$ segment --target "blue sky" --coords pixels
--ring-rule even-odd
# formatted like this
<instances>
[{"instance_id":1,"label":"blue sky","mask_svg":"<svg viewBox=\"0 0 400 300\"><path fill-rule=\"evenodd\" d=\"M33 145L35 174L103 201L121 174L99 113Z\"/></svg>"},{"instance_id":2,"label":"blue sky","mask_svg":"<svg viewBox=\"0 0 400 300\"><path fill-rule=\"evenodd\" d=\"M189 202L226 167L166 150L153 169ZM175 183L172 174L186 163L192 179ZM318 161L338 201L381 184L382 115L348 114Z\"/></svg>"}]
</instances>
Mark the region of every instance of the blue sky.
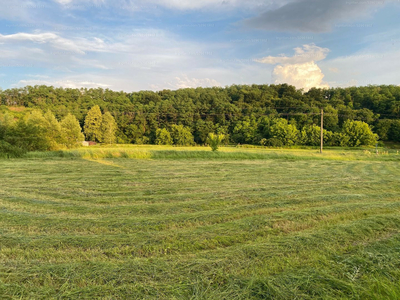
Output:
<instances>
[{"instance_id":1,"label":"blue sky","mask_svg":"<svg viewBox=\"0 0 400 300\"><path fill-rule=\"evenodd\" d=\"M202 86L224 86L234 84L268 84L285 82L307 90L313 86L320 87L352 86L374 84L400 84L400 2L396 0L377 1L365 0L196 0L55 0L41 1L19 0L0 0L0 88L9 88L41 84L75 88L86 87L98 87L128 91L173 89Z\"/></svg>"}]
</instances>

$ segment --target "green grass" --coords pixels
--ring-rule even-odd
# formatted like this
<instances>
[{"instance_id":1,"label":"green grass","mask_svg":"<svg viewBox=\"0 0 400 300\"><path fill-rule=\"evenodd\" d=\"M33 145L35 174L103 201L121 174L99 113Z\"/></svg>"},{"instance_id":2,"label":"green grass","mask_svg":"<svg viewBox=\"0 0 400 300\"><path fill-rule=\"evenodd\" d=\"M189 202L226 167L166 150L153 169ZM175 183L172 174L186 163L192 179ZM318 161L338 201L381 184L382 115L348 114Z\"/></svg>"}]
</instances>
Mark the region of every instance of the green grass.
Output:
<instances>
[{"instance_id":1,"label":"green grass","mask_svg":"<svg viewBox=\"0 0 400 300\"><path fill-rule=\"evenodd\" d=\"M329 150L322 155L315 150L280 150L225 148L214 154L206 147L186 148L141 146L129 147L87 148L64 152L30 153L23 159L0 160L0 299L391 299L400 299L400 180L399 155L395 152L379 156L363 151Z\"/></svg>"},{"instance_id":2,"label":"green grass","mask_svg":"<svg viewBox=\"0 0 400 300\"><path fill-rule=\"evenodd\" d=\"M209 147L188 147L156 146L146 145L142 146L132 145L118 145L116 146L102 146L63 151L45 152L31 152L26 154L24 158L73 158L96 159L128 158L133 159L196 159L219 160L266 160L275 159L298 160L355 160L400 161L400 155L396 149L380 149L380 154L376 156L374 148L357 148L359 149L334 148L326 149L321 155L319 149L271 149L253 146L249 148L245 147L221 147L218 152L212 152Z\"/></svg>"}]
</instances>

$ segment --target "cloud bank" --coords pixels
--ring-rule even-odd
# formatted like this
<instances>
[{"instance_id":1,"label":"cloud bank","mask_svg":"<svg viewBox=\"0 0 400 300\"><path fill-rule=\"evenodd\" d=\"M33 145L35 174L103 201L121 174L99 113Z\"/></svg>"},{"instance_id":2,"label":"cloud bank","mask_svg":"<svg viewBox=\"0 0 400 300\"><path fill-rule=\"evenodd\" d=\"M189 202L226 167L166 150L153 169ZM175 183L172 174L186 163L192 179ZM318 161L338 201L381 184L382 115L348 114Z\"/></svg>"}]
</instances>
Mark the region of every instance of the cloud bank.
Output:
<instances>
[{"instance_id":1,"label":"cloud bank","mask_svg":"<svg viewBox=\"0 0 400 300\"><path fill-rule=\"evenodd\" d=\"M285 56L284 55L275 57L271 56L266 57L256 60L257 62L267 64L278 65L273 69L272 77L275 84L285 83L293 85L306 91L314 87L321 88L329 88L329 85L323 81L324 75L319 67L315 62L323 60L327 57L330 49L319 47L313 44L305 45L301 48L295 48L295 55L291 57Z\"/></svg>"},{"instance_id":2,"label":"cloud bank","mask_svg":"<svg viewBox=\"0 0 400 300\"><path fill-rule=\"evenodd\" d=\"M156 7L160 7L177 10L188 10L211 9L232 9L240 7L248 9L273 7L277 6L274 0L249 0L245 1L239 0L124 0L116 2L111 0L52 0L55 2L68 8L81 8L85 6L92 6L115 5L117 2L120 7L136 9L146 9L149 7L153 8ZM289 0L282 0L283 4Z\"/></svg>"},{"instance_id":3,"label":"cloud bank","mask_svg":"<svg viewBox=\"0 0 400 300\"><path fill-rule=\"evenodd\" d=\"M278 31L311 32L320 33L329 31L339 22L346 20L353 20L356 18L368 16L372 9L384 5L386 1L353 0L298 0L287 4L276 9L267 11L256 17L246 20L245 23L248 27L266 30Z\"/></svg>"}]
</instances>

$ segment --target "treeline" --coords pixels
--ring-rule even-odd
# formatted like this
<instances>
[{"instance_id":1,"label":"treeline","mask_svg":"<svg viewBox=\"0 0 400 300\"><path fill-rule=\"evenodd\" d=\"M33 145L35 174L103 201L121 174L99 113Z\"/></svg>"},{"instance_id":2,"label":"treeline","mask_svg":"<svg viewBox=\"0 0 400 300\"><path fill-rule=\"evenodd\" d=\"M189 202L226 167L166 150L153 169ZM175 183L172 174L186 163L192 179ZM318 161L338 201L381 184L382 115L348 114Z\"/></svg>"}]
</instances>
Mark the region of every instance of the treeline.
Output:
<instances>
[{"instance_id":1,"label":"treeline","mask_svg":"<svg viewBox=\"0 0 400 300\"><path fill-rule=\"evenodd\" d=\"M31 110L24 113L15 114L8 110L0 111L0 156L13 157L17 157L21 156L28 151L45 151L67 149L79 146L85 140L85 136L94 140L110 144L115 142L115 134L117 127L115 120L109 112L102 114L99 107L95 105L88 113L85 119L84 135L80 124L76 117L69 113L59 121L50 110L45 113L37 109Z\"/></svg>"},{"instance_id":2,"label":"treeline","mask_svg":"<svg viewBox=\"0 0 400 300\"><path fill-rule=\"evenodd\" d=\"M51 111L57 119L61 120L70 113L76 117L83 128L85 124L85 118L91 108L97 105L103 113L109 113L117 123L116 143L153 144L205 144L209 133L224 134L226 143L257 144L274 146L297 145L314 145L319 143L320 108L325 112L324 124L326 141L329 145L354 146L375 143L378 134L380 140L400 142L400 86L377 86L323 89L312 89L306 93L286 84L280 85L254 85L248 86L238 85L222 88L217 87L209 88L183 89L175 91L165 90L157 92L145 91L130 93L100 89L68 89L39 86L5 90L0 92L0 103L9 106L23 106L29 108L37 108L43 111Z\"/></svg>"}]
</instances>

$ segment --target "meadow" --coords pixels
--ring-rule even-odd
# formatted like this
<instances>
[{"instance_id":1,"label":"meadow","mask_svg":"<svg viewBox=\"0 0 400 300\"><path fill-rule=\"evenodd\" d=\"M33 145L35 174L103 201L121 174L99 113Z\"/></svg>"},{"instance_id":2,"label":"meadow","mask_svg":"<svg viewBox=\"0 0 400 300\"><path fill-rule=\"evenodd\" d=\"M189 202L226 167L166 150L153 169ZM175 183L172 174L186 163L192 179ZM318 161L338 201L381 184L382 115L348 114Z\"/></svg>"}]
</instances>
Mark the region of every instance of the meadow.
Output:
<instances>
[{"instance_id":1,"label":"meadow","mask_svg":"<svg viewBox=\"0 0 400 300\"><path fill-rule=\"evenodd\" d=\"M373 150L329 149L322 154L312 149L280 150L227 147L214 154L207 147L190 147L121 146L85 148L67 151L29 153L22 159L0 159L0 299L400 299L400 156L395 149L377 156Z\"/></svg>"}]
</instances>

